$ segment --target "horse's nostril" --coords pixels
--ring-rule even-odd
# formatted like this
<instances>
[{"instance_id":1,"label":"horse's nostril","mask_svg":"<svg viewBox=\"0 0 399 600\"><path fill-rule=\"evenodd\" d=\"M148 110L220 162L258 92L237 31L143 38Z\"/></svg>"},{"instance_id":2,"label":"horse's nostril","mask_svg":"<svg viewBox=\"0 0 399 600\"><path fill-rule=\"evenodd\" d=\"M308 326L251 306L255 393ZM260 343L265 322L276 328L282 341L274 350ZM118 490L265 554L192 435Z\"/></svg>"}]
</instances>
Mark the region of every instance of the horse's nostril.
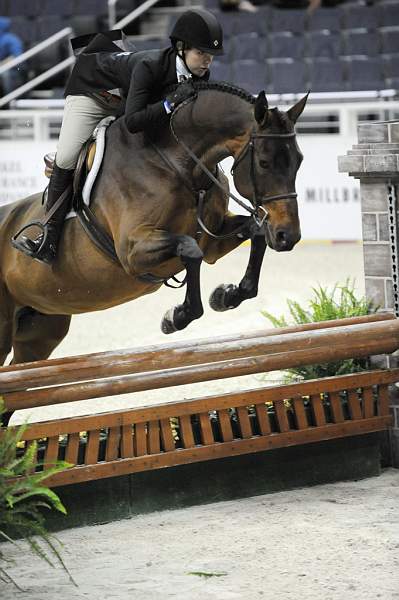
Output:
<instances>
[{"instance_id":1,"label":"horse's nostril","mask_svg":"<svg viewBox=\"0 0 399 600\"><path fill-rule=\"evenodd\" d=\"M284 245L287 244L287 235L285 231L283 230L278 230L276 233L276 241L280 244Z\"/></svg>"}]
</instances>

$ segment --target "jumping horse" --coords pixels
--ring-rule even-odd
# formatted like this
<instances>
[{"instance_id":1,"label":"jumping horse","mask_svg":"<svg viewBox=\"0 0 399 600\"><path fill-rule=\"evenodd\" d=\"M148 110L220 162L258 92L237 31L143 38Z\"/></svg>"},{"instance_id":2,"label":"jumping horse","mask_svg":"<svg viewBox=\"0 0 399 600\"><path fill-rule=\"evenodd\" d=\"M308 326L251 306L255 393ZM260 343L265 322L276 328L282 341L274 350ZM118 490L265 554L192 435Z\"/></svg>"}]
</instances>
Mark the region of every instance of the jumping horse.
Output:
<instances>
[{"instance_id":1,"label":"jumping horse","mask_svg":"<svg viewBox=\"0 0 399 600\"><path fill-rule=\"evenodd\" d=\"M111 307L156 291L168 279L185 269L187 287L184 302L168 311L161 322L165 334L182 329L203 314L200 287L200 268L202 261L213 263L248 239L252 242L248 267L239 285L221 285L211 294L211 308L221 311L236 307L244 300L256 296L260 270L266 246L279 251L290 251L301 237L294 180L302 158L296 142L294 124L306 105L307 95L286 112L269 108L264 91L255 98L240 88L217 82L196 84L197 94L180 105L173 114L170 126L149 137L142 133L131 135L127 130L123 118L116 120L107 130L107 145L102 168L92 194L92 209L99 224L112 240L118 260L113 260L98 249L84 233L77 219L71 219L66 222L56 261L51 267L28 258L10 245L10 238L26 223L38 219L42 213L41 193L0 208L0 347L1 363L13 352L12 364L47 358L67 334L72 315ZM234 157L233 174L236 189L250 202L249 215L234 215L228 211L229 193L227 179L216 165L228 156Z\"/></svg>"}]
</instances>

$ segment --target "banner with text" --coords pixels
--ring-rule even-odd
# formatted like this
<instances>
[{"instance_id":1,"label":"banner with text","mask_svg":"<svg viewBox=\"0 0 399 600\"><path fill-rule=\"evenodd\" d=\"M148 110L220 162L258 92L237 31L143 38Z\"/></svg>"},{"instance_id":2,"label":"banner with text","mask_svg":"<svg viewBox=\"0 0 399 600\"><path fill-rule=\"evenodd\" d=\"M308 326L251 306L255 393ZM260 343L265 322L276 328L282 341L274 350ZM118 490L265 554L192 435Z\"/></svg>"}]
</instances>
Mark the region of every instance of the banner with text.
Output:
<instances>
[{"instance_id":1,"label":"banner with text","mask_svg":"<svg viewBox=\"0 0 399 600\"><path fill-rule=\"evenodd\" d=\"M6 204L20 200L32 194L43 191L48 184L48 180L44 174L44 162L43 158L46 153L54 151L56 144L54 141L37 143L29 142L0 142L0 205Z\"/></svg>"}]
</instances>

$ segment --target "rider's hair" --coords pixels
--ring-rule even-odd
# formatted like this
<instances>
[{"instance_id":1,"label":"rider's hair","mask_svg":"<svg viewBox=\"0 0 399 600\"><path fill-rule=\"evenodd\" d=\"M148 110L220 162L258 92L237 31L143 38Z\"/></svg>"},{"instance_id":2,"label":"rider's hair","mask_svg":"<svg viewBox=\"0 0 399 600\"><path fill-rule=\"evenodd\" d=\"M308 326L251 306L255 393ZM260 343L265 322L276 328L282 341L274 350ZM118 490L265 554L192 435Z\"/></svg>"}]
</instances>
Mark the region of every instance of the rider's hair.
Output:
<instances>
[{"instance_id":1,"label":"rider's hair","mask_svg":"<svg viewBox=\"0 0 399 600\"><path fill-rule=\"evenodd\" d=\"M191 46L185 42L181 41L183 40L178 40L174 38L172 38L172 47L176 49L175 50L179 52L189 50L193 47Z\"/></svg>"}]
</instances>

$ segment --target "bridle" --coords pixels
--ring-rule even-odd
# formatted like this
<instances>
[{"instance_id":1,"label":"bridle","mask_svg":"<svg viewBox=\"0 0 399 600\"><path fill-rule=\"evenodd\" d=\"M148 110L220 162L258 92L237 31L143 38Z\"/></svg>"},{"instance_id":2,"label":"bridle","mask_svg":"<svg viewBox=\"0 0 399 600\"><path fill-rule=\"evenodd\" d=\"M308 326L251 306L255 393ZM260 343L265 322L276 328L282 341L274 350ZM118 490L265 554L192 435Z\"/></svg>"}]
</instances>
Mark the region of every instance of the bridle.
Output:
<instances>
[{"instance_id":1,"label":"bridle","mask_svg":"<svg viewBox=\"0 0 399 600\"><path fill-rule=\"evenodd\" d=\"M271 201L291 198L292 199L297 199L297 192L291 192L268 196L260 198L257 184L255 166L255 140L259 138L267 138L271 139L278 138L296 138L296 132L284 133L257 133L253 130L248 141L238 156L237 156L231 169L232 176L238 164L244 159L248 152L250 152L250 175L253 192L253 197L250 201L252 206L246 204L229 190L227 193L229 198L236 202L249 213L254 220L258 228L261 228L268 219L268 211L263 205ZM195 163L208 177L215 185L225 193L225 189L217 178L206 166L184 141L177 136L174 127L173 122L176 110L170 120L170 130L176 141L185 151ZM198 194L198 199L197 220L203 231L212 237L218 239L224 239L232 237L240 233L244 229L245 224L228 234L222 236L210 232L203 222L202 217L202 211L207 189L195 190ZM187 101L179 106L177 110L187 102ZM171 163L169 158L167 163Z\"/></svg>"},{"instance_id":2,"label":"bridle","mask_svg":"<svg viewBox=\"0 0 399 600\"><path fill-rule=\"evenodd\" d=\"M268 196L263 196L260 202L255 169L255 146L254 141L259 138L280 139L296 138L296 132L284 133L257 133L252 130L249 140L235 160L230 172L233 176L235 170L249 152L250 154L250 173L251 183L253 190L253 197L252 204L255 209L263 208L263 204L276 200L291 198L296 199L298 194L295 192L290 192Z\"/></svg>"}]
</instances>

